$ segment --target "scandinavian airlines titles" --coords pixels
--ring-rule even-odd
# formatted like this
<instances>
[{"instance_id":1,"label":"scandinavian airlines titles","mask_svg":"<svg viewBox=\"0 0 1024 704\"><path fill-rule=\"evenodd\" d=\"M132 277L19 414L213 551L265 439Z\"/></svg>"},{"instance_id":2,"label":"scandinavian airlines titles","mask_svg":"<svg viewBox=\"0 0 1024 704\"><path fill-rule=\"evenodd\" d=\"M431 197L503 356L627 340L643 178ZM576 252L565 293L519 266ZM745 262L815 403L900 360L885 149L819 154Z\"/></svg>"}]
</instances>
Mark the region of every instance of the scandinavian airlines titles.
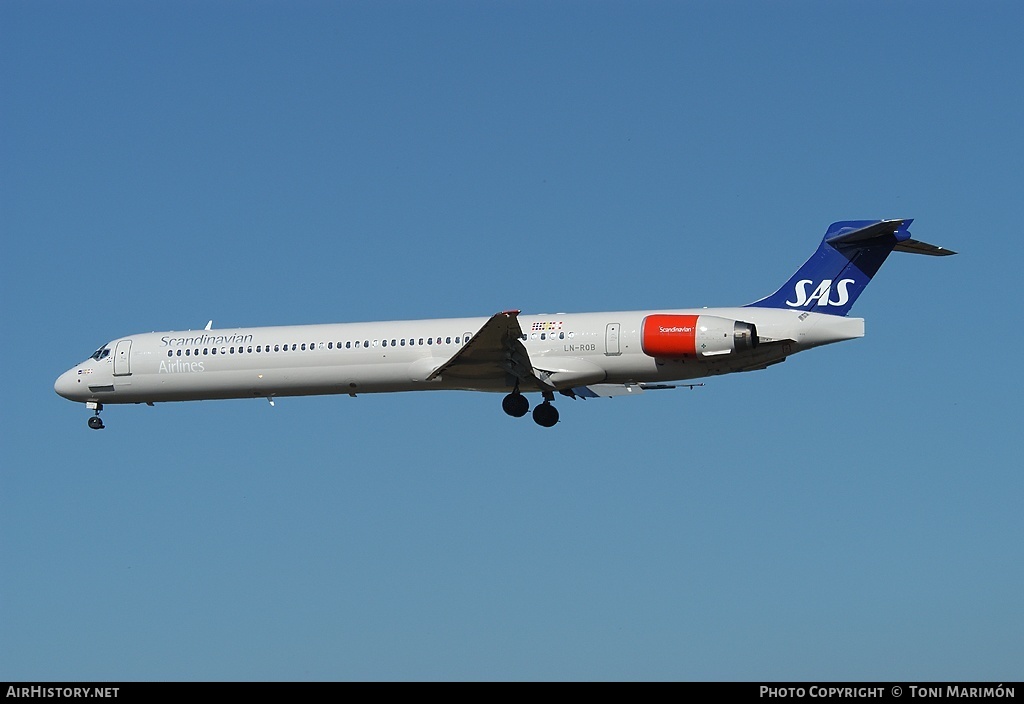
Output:
<instances>
[{"instance_id":1,"label":"scandinavian airlines titles","mask_svg":"<svg viewBox=\"0 0 1024 704\"><path fill-rule=\"evenodd\" d=\"M795 286L796 301L785 301L788 306L796 308L804 307L817 301L819 306L843 306L849 302L848 285L855 283L855 279L842 279L837 283L836 288L838 300L830 300L830 296L833 280L827 279L821 281L811 294L807 295L807 287L814 282L809 279L804 279L797 282Z\"/></svg>"}]
</instances>

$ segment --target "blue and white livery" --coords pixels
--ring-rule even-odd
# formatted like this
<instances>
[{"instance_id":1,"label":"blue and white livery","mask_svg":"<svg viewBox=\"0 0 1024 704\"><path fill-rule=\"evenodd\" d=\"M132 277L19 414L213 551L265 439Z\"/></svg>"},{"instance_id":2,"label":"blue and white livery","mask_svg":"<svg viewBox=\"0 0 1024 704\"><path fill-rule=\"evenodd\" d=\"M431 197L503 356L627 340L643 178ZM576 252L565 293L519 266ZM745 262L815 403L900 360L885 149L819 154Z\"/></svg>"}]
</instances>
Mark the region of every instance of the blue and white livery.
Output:
<instances>
[{"instance_id":1,"label":"blue and white livery","mask_svg":"<svg viewBox=\"0 0 1024 704\"><path fill-rule=\"evenodd\" d=\"M773 294L743 307L525 315L514 309L486 317L250 328L192 331L135 334L113 340L56 379L55 392L92 410L89 427L103 429L100 413L104 405L235 398L275 398L293 396L435 390L466 390L504 393L502 409L513 418L526 415L531 408L526 393L541 393L542 401L533 408L533 418L540 426L553 427L560 419L554 404L556 395L575 399L639 394L647 390L675 388L704 377L765 368L810 348L864 336L864 319L847 317L851 308L892 250L941 257L955 252L911 239L910 220L839 221L830 226L817 250L789 280Z\"/></svg>"}]
</instances>

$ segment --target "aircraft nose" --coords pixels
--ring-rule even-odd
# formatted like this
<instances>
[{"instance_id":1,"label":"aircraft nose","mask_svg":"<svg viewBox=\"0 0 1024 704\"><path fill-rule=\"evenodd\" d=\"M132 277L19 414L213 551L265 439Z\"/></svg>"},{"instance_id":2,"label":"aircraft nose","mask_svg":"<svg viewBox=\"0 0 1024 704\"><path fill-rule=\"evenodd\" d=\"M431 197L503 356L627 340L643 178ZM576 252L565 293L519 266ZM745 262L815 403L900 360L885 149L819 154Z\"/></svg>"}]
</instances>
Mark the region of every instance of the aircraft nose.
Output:
<instances>
[{"instance_id":1,"label":"aircraft nose","mask_svg":"<svg viewBox=\"0 0 1024 704\"><path fill-rule=\"evenodd\" d=\"M72 400L77 389L81 386L80 379L76 369L71 369L60 375L55 382L54 389L57 394L65 398Z\"/></svg>"}]
</instances>

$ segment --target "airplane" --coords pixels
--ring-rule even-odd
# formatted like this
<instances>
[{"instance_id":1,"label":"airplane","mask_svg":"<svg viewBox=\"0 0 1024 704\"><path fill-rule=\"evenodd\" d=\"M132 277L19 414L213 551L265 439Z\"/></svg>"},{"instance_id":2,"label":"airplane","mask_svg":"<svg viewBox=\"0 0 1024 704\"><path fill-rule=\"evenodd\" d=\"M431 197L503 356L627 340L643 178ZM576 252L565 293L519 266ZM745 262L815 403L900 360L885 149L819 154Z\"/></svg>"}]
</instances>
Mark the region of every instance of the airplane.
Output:
<instances>
[{"instance_id":1,"label":"airplane","mask_svg":"<svg viewBox=\"0 0 1024 704\"><path fill-rule=\"evenodd\" d=\"M532 409L535 423L552 428L560 419L553 402L556 394L573 399L629 395L693 385L681 383L716 375L765 369L800 351L864 336L864 319L847 317L852 306L892 251L935 256L954 255L953 251L910 238L910 219L838 221L831 225L813 255L774 293L742 307L523 315L515 309L484 317L225 329L212 329L212 321L201 331L154 332L121 337L99 347L89 358L57 377L55 392L94 411L87 424L92 430L105 428L99 414L105 405L238 398L274 399L281 397L435 390L463 390L505 393L501 407L509 416L524 417L531 408L525 393L540 393L543 400Z\"/></svg>"}]
</instances>

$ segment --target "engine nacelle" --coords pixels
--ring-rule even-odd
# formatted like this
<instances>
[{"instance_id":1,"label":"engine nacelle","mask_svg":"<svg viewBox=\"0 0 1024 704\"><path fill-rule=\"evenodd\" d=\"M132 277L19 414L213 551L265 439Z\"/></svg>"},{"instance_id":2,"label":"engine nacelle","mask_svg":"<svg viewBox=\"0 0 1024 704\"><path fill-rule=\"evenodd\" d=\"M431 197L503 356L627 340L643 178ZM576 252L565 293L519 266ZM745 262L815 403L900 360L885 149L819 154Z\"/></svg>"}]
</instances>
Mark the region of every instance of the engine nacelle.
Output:
<instances>
[{"instance_id":1,"label":"engine nacelle","mask_svg":"<svg viewBox=\"0 0 1024 704\"><path fill-rule=\"evenodd\" d=\"M755 349L758 342L756 327L752 324L709 315L650 315L644 318L642 326L641 345L643 352L651 357L670 358L690 357L703 358Z\"/></svg>"}]
</instances>

